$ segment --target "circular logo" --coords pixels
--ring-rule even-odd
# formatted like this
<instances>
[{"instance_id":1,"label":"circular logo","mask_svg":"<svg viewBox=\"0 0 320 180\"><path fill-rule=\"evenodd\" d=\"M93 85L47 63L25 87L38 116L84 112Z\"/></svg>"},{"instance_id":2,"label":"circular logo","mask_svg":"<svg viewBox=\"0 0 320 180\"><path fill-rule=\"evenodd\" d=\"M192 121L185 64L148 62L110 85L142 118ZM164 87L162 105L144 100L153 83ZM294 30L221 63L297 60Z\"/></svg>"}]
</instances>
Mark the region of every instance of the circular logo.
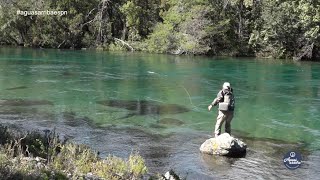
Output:
<instances>
[{"instance_id":1,"label":"circular logo","mask_svg":"<svg viewBox=\"0 0 320 180\"><path fill-rule=\"evenodd\" d=\"M300 153L293 151L289 151L291 152L286 153L283 159L284 164L287 168L292 170L295 169L299 168L302 162L302 158Z\"/></svg>"}]
</instances>

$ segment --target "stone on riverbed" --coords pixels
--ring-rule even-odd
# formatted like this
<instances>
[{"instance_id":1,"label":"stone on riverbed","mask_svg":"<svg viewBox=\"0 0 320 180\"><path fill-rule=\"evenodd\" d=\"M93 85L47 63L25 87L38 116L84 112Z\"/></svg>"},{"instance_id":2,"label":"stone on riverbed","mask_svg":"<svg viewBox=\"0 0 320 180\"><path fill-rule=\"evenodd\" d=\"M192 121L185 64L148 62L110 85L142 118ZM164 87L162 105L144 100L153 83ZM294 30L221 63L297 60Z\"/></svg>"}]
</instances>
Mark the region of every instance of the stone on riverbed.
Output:
<instances>
[{"instance_id":1,"label":"stone on riverbed","mask_svg":"<svg viewBox=\"0 0 320 180\"><path fill-rule=\"evenodd\" d=\"M245 143L240 140L229 135L228 133L223 133L225 134L222 134L216 138L212 138L208 139L201 145L200 150L203 154L204 153L212 155L214 154L219 155L234 157L242 157L246 154L246 150L247 146Z\"/></svg>"},{"instance_id":2,"label":"stone on riverbed","mask_svg":"<svg viewBox=\"0 0 320 180\"><path fill-rule=\"evenodd\" d=\"M161 124L165 125L169 125L180 126L184 124L184 122L178 119L170 118L162 118L164 119L160 119L158 122Z\"/></svg>"},{"instance_id":3,"label":"stone on riverbed","mask_svg":"<svg viewBox=\"0 0 320 180\"><path fill-rule=\"evenodd\" d=\"M35 100L19 99L0 99L0 106L31 106L48 105L52 105L50 106L54 105L53 103L47 100Z\"/></svg>"}]
</instances>

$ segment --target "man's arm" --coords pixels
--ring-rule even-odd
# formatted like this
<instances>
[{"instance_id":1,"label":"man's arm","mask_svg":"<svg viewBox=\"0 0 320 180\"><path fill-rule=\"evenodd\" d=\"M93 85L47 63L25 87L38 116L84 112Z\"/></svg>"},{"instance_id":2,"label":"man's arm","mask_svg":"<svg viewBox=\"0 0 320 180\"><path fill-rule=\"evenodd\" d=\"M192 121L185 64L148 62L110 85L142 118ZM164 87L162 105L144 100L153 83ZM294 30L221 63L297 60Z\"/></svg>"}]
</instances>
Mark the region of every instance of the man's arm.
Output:
<instances>
[{"instance_id":1,"label":"man's arm","mask_svg":"<svg viewBox=\"0 0 320 180\"><path fill-rule=\"evenodd\" d=\"M208 107L209 112L210 111L212 107L212 106L216 106L222 99L223 98L222 91L219 91L217 95L217 96Z\"/></svg>"}]
</instances>

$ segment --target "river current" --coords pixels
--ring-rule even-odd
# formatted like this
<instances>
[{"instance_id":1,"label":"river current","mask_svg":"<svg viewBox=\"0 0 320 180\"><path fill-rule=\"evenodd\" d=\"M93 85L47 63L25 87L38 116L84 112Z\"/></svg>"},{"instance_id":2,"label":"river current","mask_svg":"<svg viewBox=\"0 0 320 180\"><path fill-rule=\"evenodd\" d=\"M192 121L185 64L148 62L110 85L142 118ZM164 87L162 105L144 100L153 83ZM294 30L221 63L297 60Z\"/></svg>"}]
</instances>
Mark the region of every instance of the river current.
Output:
<instances>
[{"instance_id":1,"label":"river current","mask_svg":"<svg viewBox=\"0 0 320 180\"><path fill-rule=\"evenodd\" d=\"M111 154L125 158L131 153L137 152L145 158L150 173L164 173L172 168L181 176L190 179L317 179L320 171L320 63L298 62L264 59L175 56L154 54L114 52L54 50L18 48L0 48L0 122L30 129L53 129L76 142L87 144L104 156ZM232 122L232 135L247 143L248 149L245 158L230 158L204 155L199 152L200 145L207 139L211 137L217 114L216 107L209 113L207 108L225 81L230 82L234 90L236 101L235 117ZM302 154L302 166L294 171L284 167L283 158L286 153L293 150Z\"/></svg>"}]
</instances>

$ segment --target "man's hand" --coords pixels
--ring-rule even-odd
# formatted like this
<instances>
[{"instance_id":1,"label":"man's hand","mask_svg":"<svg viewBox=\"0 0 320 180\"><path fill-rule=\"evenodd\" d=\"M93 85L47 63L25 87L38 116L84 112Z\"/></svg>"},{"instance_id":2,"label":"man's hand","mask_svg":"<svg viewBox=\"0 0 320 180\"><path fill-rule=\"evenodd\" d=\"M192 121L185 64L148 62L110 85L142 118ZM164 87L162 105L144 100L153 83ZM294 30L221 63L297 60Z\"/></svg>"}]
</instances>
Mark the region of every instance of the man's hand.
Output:
<instances>
[{"instance_id":1,"label":"man's hand","mask_svg":"<svg viewBox=\"0 0 320 180\"><path fill-rule=\"evenodd\" d=\"M210 111L212 107L211 103L208 107L209 112Z\"/></svg>"}]
</instances>

